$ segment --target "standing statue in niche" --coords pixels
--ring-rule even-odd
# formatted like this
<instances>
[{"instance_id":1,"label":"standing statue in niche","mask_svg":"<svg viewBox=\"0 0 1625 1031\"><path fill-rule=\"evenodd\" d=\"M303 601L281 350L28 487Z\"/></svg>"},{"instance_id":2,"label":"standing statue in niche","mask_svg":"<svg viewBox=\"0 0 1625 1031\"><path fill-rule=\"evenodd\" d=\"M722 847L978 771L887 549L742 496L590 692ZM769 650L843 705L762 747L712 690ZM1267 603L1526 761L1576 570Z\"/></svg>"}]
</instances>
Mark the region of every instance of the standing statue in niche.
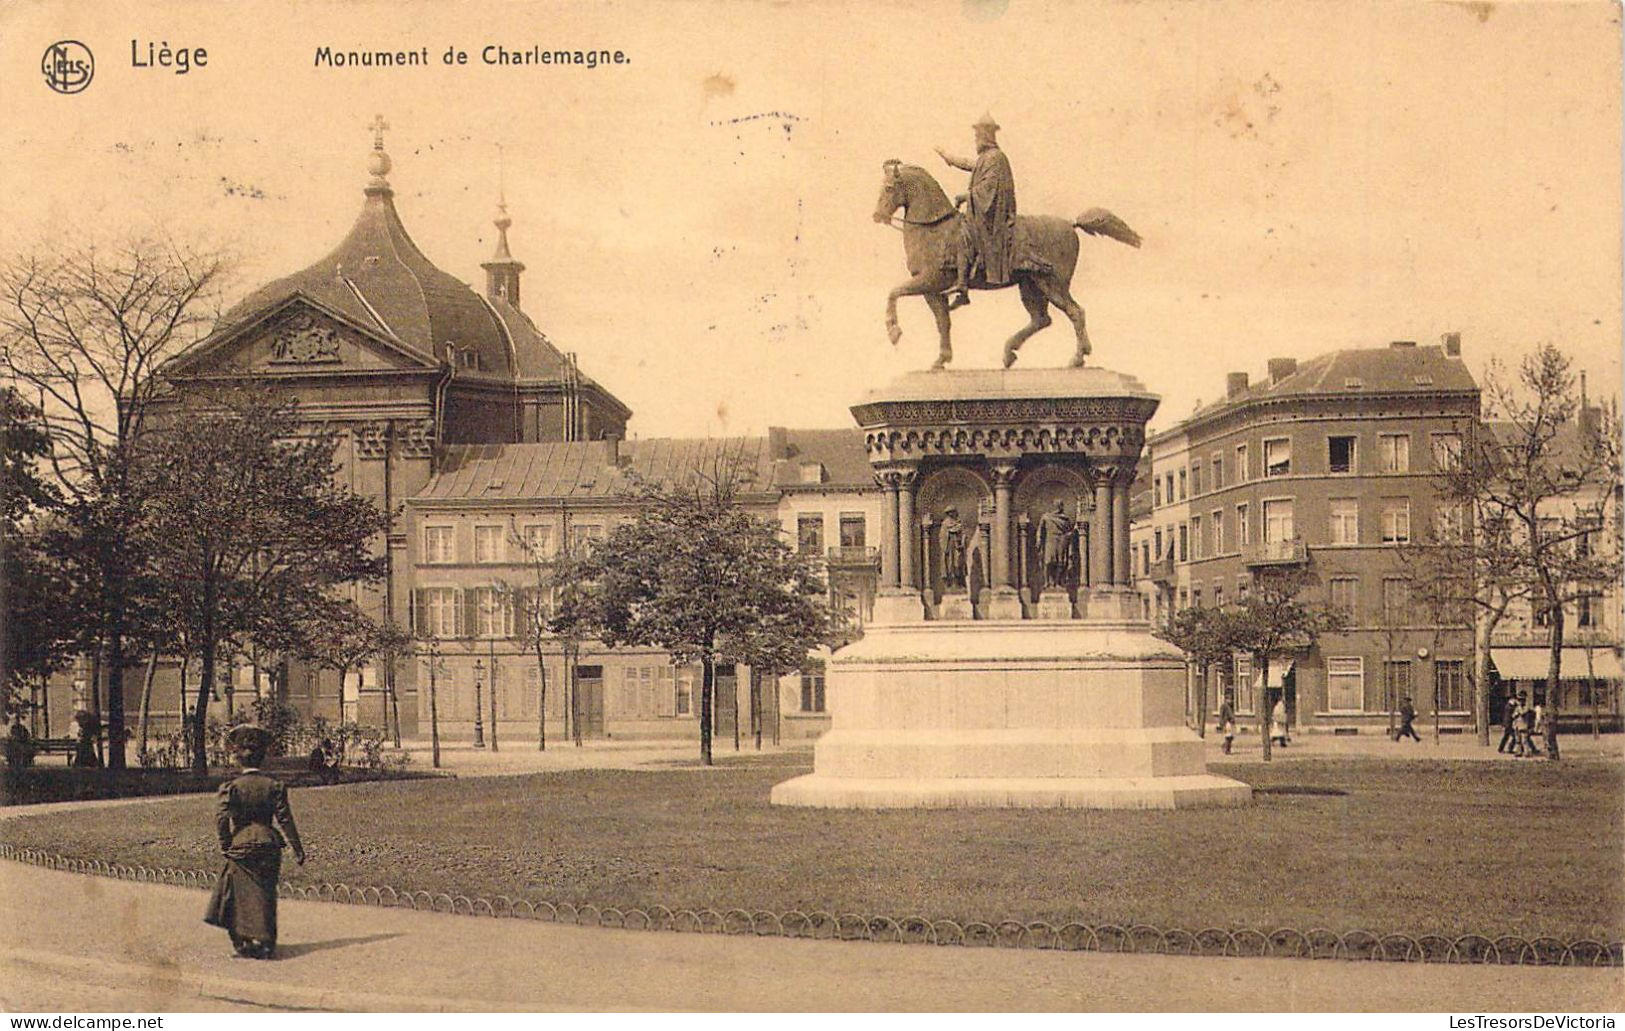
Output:
<instances>
[{"instance_id":1,"label":"standing statue in niche","mask_svg":"<svg viewBox=\"0 0 1625 1031\"><path fill-rule=\"evenodd\" d=\"M1078 566L1077 560L1078 550L1077 546L1078 528L1076 521L1066 514L1063 500L1056 499L1053 510L1044 514L1040 519L1038 529L1038 540L1044 571L1045 589L1056 588L1065 589L1075 582Z\"/></svg>"},{"instance_id":2,"label":"standing statue in niche","mask_svg":"<svg viewBox=\"0 0 1625 1031\"><path fill-rule=\"evenodd\" d=\"M941 525L942 557L942 576L945 589L966 589L967 579L965 529L958 517L958 508L950 507L945 511Z\"/></svg>"}]
</instances>

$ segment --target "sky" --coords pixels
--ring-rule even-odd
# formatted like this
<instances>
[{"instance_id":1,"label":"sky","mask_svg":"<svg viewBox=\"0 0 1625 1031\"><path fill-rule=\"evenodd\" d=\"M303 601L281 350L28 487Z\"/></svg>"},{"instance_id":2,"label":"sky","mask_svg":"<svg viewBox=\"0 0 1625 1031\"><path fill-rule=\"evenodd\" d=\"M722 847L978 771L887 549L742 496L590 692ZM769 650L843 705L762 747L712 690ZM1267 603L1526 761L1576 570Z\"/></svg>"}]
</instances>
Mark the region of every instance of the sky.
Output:
<instances>
[{"instance_id":1,"label":"sky","mask_svg":"<svg viewBox=\"0 0 1625 1031\"><path fill-rule=\"evenodd\" d=\"M926 166L953 195L966 181L932 151L973 152L970 124L987 111L999 121L1023 213L1067 215L1105 206L1145 237L1141 250L1086 237L1072 293L1087 310L1096 364L1137 376L1164 398L1155 427L1221 395L1227 371L1263 376L1266 360L1459 333L1474 373L1550 340L1572 353L1595 393L1618 393L1621 374L1621 135L1619 10L1611 3L944 2L338 3L21 3L0 6L0 250L22 252L151 229L228 246L238 257L236 294L322 258L360 212L374 115L384 115L397 207L419 247L441 268L479 287L499 191L506 195L527 314L635 411L629 430L641 437L763 433L768 425L843 427L861 393L935 357L934 323L920 299L899 302L904 339L893 349L882 325L886 291L906 278L900 234L871 220L888 157ZM958 368L996 366L1003 339L1027 320L1015 292L982 293L953 319ZM624 50L629 63L598 68L484 65L482 47ZM81 40L97 57L91 85L71 96L50 91L39 56L57 39ZM386 69L316 67L318 49L429 51L430 66ZM1058 320L1024 347L1021 366L1061 366L1072 353L1071 330ZM186 71L132 65L131 46L205 47L207 64ZM468 52L467 65L442 64L448 46Z\"/></svg>"}]
</instances>

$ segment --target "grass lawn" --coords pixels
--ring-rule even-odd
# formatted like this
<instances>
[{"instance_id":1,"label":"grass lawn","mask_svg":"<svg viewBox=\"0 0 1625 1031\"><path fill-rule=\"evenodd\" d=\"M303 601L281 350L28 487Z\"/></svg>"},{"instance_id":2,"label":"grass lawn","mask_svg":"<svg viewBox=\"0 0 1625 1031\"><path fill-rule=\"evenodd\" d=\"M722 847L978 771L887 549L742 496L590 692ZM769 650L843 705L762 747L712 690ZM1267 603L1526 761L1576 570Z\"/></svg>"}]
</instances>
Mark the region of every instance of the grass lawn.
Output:
<instances>
[{"instance_id":1,"label":"grass lawn","mask_svg":"<svg viewBox=\"0 0 1625 1031\"><path fill-rule=\"evenodd\" d=\"M1185 927L1329 927L1336 931L1625 938L1625 768L1615 762L1487 763L1324 759L1225 768L1261 790L1255 805L1238 811L1118 812L1001 810L873 812L777 809L766 803L770 785L808 770L779 758L706 770L586 771L490 779L389 782L293 792L294 809L313 858L305 868L285 865L284 874L299 883L326 881L630 907L792 909L970 920L1072 920ZM23 818L0 826L8 841L77 857L160 866L212 868L216 862L211 799L188 798L132 807Z\"/></svg>"}]
</instances>

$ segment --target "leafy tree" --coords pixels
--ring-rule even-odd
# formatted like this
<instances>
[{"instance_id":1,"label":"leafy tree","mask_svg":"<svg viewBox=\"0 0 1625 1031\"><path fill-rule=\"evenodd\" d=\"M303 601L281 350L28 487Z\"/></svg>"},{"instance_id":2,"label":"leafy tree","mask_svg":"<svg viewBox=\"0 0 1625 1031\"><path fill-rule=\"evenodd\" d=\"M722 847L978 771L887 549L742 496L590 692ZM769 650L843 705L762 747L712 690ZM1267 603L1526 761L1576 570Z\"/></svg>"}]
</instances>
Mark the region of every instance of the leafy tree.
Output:
<instances>
[{"instance_id":1,"label":"leafy tree","mask_svg":"<svg viewBox=\"0 0 1625 1031\"><path fill-rule=\"evenodd\" d=\"M65 558L66 585L79 595L74 601L93 617L78 645L97 654L97 665L107 681L108 766L125 767L124 673L132 604L142 560L137 551L146 498L138 486L137 469L155 404L166 390L159 367L205 335L218 316L227 264L219 255L158 239L136 239L111 247L88 246L60 254L22 255L0 265L0 370L37 400L52 445L47 461L64 502L61 518L52 524L53 548Z\"/></svg>"},{"instance_id":2,"label":"leafy tree","mask_svg":"<svg viewBox=\"0 0 1625 1031\"><path fill-rule=\"evenodd\" d=\"M638 516L617 528L586 560L585 576L596 585L592 623L607 645L655 646L669 651L676 662L696 662L701 666L700 749L702 763L711 764L715 664L719 659L779 670L800 664L811 649L832 639L838 620L824 602L825 588L809 559L787 545L776 525L746 511L741 502L741 471L737 462L718 461L709 472L698 470L681 483L646 484L637 492Z\"/></svg>"},{"instance_id":3,"label":"leafy tree","mask_svg":"<svg viewBox=\"0 0 1625 1031\"><path fill-rule=\"evenodd\" d=\"M1265 691L1258 704L1263 760L1271 761L1268 684L1271 658L1286 650L1304 650L1313 646L1321 634L1341 629L1345 623L1343 613L1303 598L1304 593L1318 581L1305 566L1267 568L1254 573L1251 589L1240 602L1226 610L1223 622L1225 636L1232 650L1249 654Z\"/></svg>"},{"instance_id":4,"label":"leafy tree","mask_svg":"<svg viewBox=\"0 0 1625 1031\"><path fill-rule=\"evenodd\" d=\"M201 680L193 713L194 768L206 768L205 738L208 702L215 686L217 657L222 644L252 642L265 651L296 655L309 650L319 628L341 611L331 592L337 586L378 581L384 573L384 560L373 553L376 536L386 530L389 517L369 499L353 493L335 477L336 436L301 424L296 404L251 389L189 396L166 431L155 440L139 475L158 481L143 489L149 499L145 530L154 591L184 629L200 660Z\"/></svg>"},{"instance_id":5,"label":"leafy tree","mask_svg":"<svg viewBox=\"0 0 1625 1031\"><path fill-rule=\"evenodd\" d=\"M1567 607L1596 596L1620 578L1620 548L1605 545L1604 534L1618 538L1621 484L1620 427L1617 412L1587 407L1578 392L1570 358L1548 343L1522 359L1515 376L1497 362L1488 371L1481 388L1487 432L1446 480L1449 499L1477 511L1478 550L1497 561L1494 573L1527 584L1527 597L1549 627L1549 658L1545 704L1549 722L1547 758L1560 759L1556 732ZM1474 561L1474 573L1488 562Z\"/></svg>"},{"instance_id":6,"label":"leafy tree","mask_svg":"<svg viewBox=\"0 0 1625 1031\"><path fill-rule=\"evenodd\" d=\"M1156 629L1155 636L1167 641L1185 653L1189 662L1197 668L1203 686L1198 692L1196 717L1199 735L1205 736L1207 691L1206 684L1211 668L1228 666L1234 653L1228 615L1218 608L1194 606L1182 609L1172 615L1166 626Z\"/></svg>"},{"instance_id":7,"label":"leafy tree","mask_svg":"<svg viewBox=\"0 0 1625 1031\"><path fill-rule=\"evenodd\" d=\"M538 671L538 749L545 752L547 740L546 709L548 681L545 657L549 643L558 643L569 676L582 639L590 635L589 585L585 583L582 559L562 544L551 553L539 542L523 535L516 525L510 524L510 541L524 558L527 568L524 584L501 582L495 586L515 609L515 633L522 647L533 651ZM573 698L566 697L566 733L573 727ZM573 737L578 747L582 742L578 726Z\"/></svg>"},{"instance_id":8,"label":"leafy tree","mask_svg":"<svg viewBox=\"0 0 1625 1031\"><path fill-rule=\"evenodd\" d=\"M332 669L338 673L341 723L343 719L344 681L353 670L360 677L362 667L372 660L391 657L404 651L410 642L409 636L392 622L371 618L353 601L346 599L327 599L326 613L319 618L306 621L307 628L300 650L301 656L324 668Z\"/></svg>"}]
</instances>

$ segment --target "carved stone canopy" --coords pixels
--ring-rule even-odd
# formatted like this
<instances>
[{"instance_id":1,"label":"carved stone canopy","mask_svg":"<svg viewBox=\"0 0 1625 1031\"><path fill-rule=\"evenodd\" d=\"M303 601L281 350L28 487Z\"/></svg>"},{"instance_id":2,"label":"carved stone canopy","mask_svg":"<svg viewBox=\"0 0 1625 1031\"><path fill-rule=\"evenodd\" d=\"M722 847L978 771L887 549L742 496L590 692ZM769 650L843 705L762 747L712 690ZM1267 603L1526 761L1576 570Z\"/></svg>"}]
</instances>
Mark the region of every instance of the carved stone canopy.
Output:
<instances>
[{"instance_id":1,"label":"carved stone canopy","mask_svg":"<svg viewBox=\"0 0 1625 1031\"><path fill-rule=\"evenodd\" d=\"M1075 455L1099 462L1136 460L1145 442L1145 426L1161 400L1132 377L1098 368L1009 370L937 370L908 374L867 396L851 409L864 434L871 463L905 462L940 456L1015 459L1030 455Z\"/></svg>"}]
</instances>

